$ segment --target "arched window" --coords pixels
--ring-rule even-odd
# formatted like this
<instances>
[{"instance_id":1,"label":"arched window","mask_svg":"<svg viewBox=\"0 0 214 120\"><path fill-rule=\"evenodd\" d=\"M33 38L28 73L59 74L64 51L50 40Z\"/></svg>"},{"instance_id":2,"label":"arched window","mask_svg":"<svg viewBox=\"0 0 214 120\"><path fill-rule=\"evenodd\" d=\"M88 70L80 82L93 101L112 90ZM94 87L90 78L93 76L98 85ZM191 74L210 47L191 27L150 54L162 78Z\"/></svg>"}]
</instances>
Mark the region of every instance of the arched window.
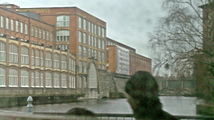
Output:
<instances>
[{"instance_id":1,"label":"arched window","mask_svg":"<svg viewBox=\"0 0 214 120\"><path fill-rule=\"evenodd\" d=\"M69 41L70 37L70 31L66 30L60 30L56 32L56 35L57 39L55 40L60 41L67 41L65 42Z\"/></svg>"},{"instance_id":2,"label":"arched window","mask_svg":"<svg viewBox=\"0 0 214 120\"><path fill-rule=\"evenodd\" d=\"M18 71L15 69L9 69L9 73L8 71L9 75L8 74L9 81L9 87L17 87L18 85Z\"/></svg>"},{"instance_id":3,"label":"arched window","mask_svg":"<svg viewBox=\"0 0 214 120\"><path fill-rule=\"evenodd\" d=\"M70 17L65 15L60 15L62 16L57 16L56 21L56 26L59 27L69 27Z\"/></svg>"},{"instance_id":4,"label":"arched window","mask_svg":"<svg viewBox=\"0 0 214 120\"><path fill-rule=\"evenodd\" d=\"M12 44L9 46L9 62L12 63L16 63L17 65L18 61L18 47L16 45Z\"/></svg>"},{"instance_id":5,"label":"arched window","mask_svg":"<svg viewBox=\"0 0 214 120\"><path fill-rule=\"evenodd\" d=\"M4 68L0 68L0 87L4 87L6 85L5 82L6 77L6 73Z\"/></svg>"},{"instance_id":6,"label":"arched window","mask_svg":"<svg viewBox=\"0 0 214 120\"><path fill-rule=\"evenodd\" d=\"M29 78L29 72L25 70L21 70L21 87L29 87L29 80L28 82Z\"/></svg>"},{"instance_id":7,"label":"arched window","mask_svg":"<svg viewBox=\"0 0 214 120\"><path fill-rule=\"evenodd\" d=\"M21 64L28 65L29 63L29 49L26 47L22 47L21 50Z\"/></svg>"},{"instance_id":8,"label":"arched window","mask_svg":"<svg viewBox=\"0 0 214 120\"><path fill-rule=\"evenodd\" d=\"M2 42L0 42L0 61L6 61L6 57L5 46L6 44Z\"/></svg>"}]
</instances>

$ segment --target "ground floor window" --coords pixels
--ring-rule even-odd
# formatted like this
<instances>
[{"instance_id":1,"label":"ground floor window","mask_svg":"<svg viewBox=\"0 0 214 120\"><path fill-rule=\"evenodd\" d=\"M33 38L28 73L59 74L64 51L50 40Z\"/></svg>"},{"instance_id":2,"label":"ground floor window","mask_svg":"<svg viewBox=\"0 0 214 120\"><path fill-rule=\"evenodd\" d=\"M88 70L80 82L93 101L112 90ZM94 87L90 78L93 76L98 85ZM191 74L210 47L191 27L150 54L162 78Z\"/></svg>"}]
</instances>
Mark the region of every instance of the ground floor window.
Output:
<instances>
[{"instance_id":1,"label":"ground floor window","mask_svg":"<svg viewBox=\"0 0 214 120\"><path fill-rule=\"evenodd\" d=\"M54 73L54 86L55 88L59 88L60 86L60 75L58 73Z\"/></svg>"},{"instance_id":2,"label":"ground floor window","mask_svg":"<svg viewBox=\"0 0 214 120\"><path fill-rule=\"evenodd\" d=\"M52 86L52 74L50 72L46 72L45 77L46 78L45 81L45 86L49 88L53 87Z\"/></svg>"},{"instance_id":3,"label":"ground floor window","mask_svg":"<svg viewBox=\"0 0 214 120\"><path fill-rule=\"evenodd\" d=\"M25 70L22 70L21 73L21 87L29 87L29 72Z\"/></svg>"},{"instance_id":4,"label":"ground floor window","mask_svg":"<svg viewBox=\"0 0 214 120\"><path fill-rule=\"evenodd\" d=\"M5 78L6 74L5 69L4 68L0 68L0 87L4 87L6 84L5 85L5 80L6 76Z\"/></svg>"},{"instance_id":5,"label":"ground floor window","mask_svg":"<svg viewBox=\"0 0 214 120\"><path fill-rule=\"evenodd\" d=\"M18 71L15 69L9 69L9 73L8 71L9 75L8 74L9 82L9 86L12 87L17 87L18 85Z\"/></svg>"}]
</instances>

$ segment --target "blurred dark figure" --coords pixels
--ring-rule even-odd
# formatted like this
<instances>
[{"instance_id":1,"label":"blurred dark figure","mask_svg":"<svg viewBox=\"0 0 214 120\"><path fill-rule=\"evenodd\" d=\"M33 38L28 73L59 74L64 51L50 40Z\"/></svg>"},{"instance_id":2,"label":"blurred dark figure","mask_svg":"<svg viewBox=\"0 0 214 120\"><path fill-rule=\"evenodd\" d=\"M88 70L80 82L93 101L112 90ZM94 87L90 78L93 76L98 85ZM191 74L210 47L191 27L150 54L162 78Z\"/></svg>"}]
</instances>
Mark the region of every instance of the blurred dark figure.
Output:
<instances>
[{"instance_id":1,"label":"blurred dark figure","mask_svg":"<svg viewBox=\"0 0 214 120\"><path fill-rule=\"evenodd\" d=\"M76 107L77 108L73 108L66 112L66 114L72 115L83 116L90 116L94 117L95 115L93 112L84 108L80 108Z\"/></svg>"},{"instance_id":2,"label":"blurred dark figure","mask_svg":"<svg viewBox=\"0 0 214 120\"><path fill-rule=\"evenodd\" d=\"M132 75L131 77L127 82L125 87L125 91L128 95L128 101L132 108L134 113L134 117L138 120L178 120L178 119L166 112L162 110L162 105L160 102L158 94L158 85L154 77L148 72L143 71L139 71Z\"/></svg>"}]
</instances>

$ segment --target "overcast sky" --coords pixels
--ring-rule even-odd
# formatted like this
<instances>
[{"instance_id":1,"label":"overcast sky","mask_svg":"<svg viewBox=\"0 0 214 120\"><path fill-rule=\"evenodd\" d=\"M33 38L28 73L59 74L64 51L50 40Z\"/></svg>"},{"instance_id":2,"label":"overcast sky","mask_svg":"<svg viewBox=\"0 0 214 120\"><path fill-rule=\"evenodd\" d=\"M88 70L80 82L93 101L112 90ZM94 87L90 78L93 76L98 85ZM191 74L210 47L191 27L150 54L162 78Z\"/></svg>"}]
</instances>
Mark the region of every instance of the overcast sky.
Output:
<instances>
[{"instance_id":1,"label":"overcast sky","mask_svg":"<svg viewBox=\"0 0 214 120\"><path fill-rule=\"evenodd\" d=\"M154 28L158 21L158 18L164 15L163 11L161 8L161 0L0 0L0 3L8 3L15 4L21 7L60 7L67 6L65 7L71 6L69 7L75 6L103 20L107 23L107 37L111 38L115 40L130 46L136 49L139 54L149 57L152 57L151 50L148 46L148 39L149 41L148 33L153 32Z\"/></svg>"}]
</instances>

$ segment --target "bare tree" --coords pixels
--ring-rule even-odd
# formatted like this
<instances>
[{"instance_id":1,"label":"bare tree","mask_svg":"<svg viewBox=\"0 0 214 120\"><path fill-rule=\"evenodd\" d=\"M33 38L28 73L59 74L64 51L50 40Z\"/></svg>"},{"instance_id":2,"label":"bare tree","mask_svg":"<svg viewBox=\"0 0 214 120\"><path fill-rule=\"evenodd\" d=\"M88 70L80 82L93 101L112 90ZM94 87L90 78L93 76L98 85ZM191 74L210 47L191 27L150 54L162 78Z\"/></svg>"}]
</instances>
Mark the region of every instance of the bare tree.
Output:
<instances>
[{"instance_id":1,"label":"bare tree","mask_svg":"<svg viewBox=\"0 0 214 120\"><path fill-rule=\"evenodd\" d=\"M156 54L154 59L155 63L154 69L156 70L163 66L167 64L168 65L172 68L173 68L174 72L180 72L191 71L193 66L193 62L195 54L198 54L202 52L203 48L203 23L202 10L199 6L203 5L210 1L206 0L202 0L198 1L192 0L165 0L163 4L163 6L167 11L168 13L166 17L162 18L161 18L159 26L157 26L156 30L151 34L150 39L151 44Z\"/></svg>"},{"instance_id":2,"label":"bare tree","mask_svg":"<svg viewBox=\"0 0 214 120\"><path fill-rule=\"evenodd\" d=\"M207 76L212 76L214 79L214 0L165 0L163 3L163 7L167 12L167 16L161 18L159 24L154 32L151 34L150 38L151 45L154 51L154 70L157 72L161 67L165 66L165 68L169 68L174 74L179 75L185 76L185 74L190 75L196 70L196 65L197 61L200 67L204 67L201 71L204 73L199 76L205 79L204 75ZM211 83L207 82L204 86ZM212 90L214 87L210 87ZM209 72L210 75L206 74ZM202 68L197 68L198 69Z\"/></svg>"}]
</instances>

